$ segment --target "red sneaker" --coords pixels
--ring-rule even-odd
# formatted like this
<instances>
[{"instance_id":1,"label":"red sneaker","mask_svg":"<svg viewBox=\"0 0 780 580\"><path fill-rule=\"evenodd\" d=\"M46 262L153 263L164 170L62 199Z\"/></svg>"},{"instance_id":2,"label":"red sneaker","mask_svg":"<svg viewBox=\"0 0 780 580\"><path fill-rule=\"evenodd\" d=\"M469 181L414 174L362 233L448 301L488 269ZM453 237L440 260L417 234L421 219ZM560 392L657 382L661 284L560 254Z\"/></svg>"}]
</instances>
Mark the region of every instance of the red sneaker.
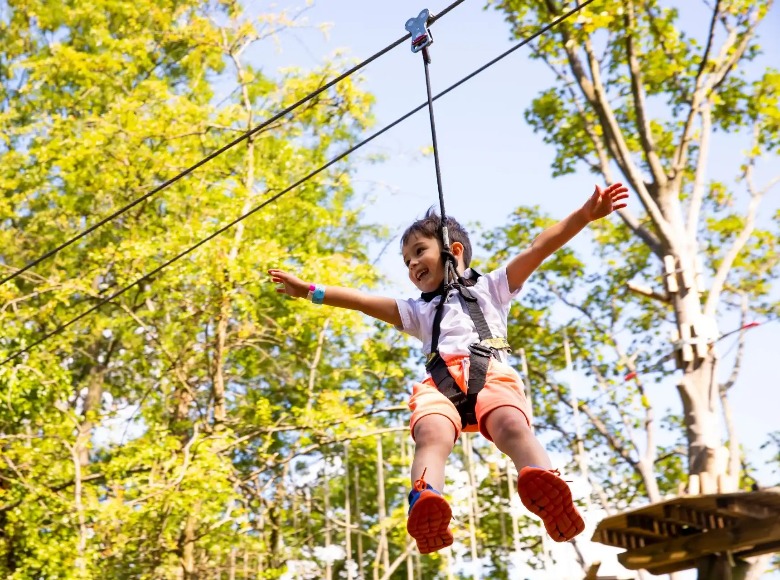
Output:
<instances>
[{"instance_id":1,"label":"red sneaker","mask_svg":"<svg viewBox=\"0 0 780 580\"><path fill-rule=\"evenodd\" d=\"M548 533L554 541L563 542L571 540L584 530L584 522L573 502L571 492L566 482L560 478L558 470L548 470L532 466L528 466L521 469L518 478L517 488L522 502L527 509L541 518Z\"/></svg>"},{"instance_id":2,"label":"red sneaker","mask_svg":"<svg viewBox=\"0 0 780 580\"><path fill-rule=\"evenodd\" d=\"M418 549L421 554L426 554L437 551L453 544L453 535L449 529L449 525L452 515L451 508L445 499L421 477L414 484L413 489L409 495L410 506L407 524L407 531L416 541Z\"/></svg>"}]
</instances>

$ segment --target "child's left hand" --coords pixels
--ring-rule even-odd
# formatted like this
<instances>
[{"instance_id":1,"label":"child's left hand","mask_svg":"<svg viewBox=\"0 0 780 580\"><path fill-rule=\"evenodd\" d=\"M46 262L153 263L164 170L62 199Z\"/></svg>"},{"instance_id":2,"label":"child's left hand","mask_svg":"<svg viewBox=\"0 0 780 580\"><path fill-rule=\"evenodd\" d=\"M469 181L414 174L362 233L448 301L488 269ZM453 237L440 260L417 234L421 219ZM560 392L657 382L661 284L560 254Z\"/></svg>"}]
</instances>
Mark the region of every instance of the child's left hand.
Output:
<instances>
[{"instance_id":1,"label":"child's left hand","mask_svg":"<svg viewBox=\"0 0 780 580\"><path fill-rule=\"evenodd\" d=\"M626 207L627 203L624 200L628 198L628 188L619 183L616 183L604 189L597 185L593 194L585 204L582 209L588 221L593 221L604 217L616 210Z\"/></svg>"}]
</instances>

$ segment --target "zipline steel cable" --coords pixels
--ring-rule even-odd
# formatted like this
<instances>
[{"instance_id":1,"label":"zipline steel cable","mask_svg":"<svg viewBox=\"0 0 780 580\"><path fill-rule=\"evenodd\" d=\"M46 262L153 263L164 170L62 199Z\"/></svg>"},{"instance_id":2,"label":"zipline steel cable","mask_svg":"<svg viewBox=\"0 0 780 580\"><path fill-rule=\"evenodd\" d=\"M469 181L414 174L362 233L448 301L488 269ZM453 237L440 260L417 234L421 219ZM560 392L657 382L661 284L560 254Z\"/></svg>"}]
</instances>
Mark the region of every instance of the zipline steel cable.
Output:
<instances>
[{"instance_id":1,"label":"zipline steel cable","mask_svg":"<svg viewBox=\"0 0 780 580\"><path fill-rule=\"evenodd\" d=\"M114 293L100 301L86 311L54 329L24 348L15 352L0 362L0 366L8 363L23 355L50 338L58 334L136 286L152 277L167 267L258 211L269 205L300 185L388 131L428 106L428 100L346 150L286 188L214 232L210 235ZM521 42L507 50L434 96L432 100L436 100L444 96L506 57L556 26L594 1L586 0L583 3L561 15Z\"/></svg>"},{"instance_id":2,"label":"zipline steel cable","mask_svg":"<svg viewBox=\"0 0 780 580\"><path fill-rule=\"evenodd\" d=\"M292 112L304 104L313 99L406 41L411 35L407 34L341 74L311 93L281 110L263 122L174 176L128 204L115 211L61 244L45 253L14 272L0 280L0 286L10 281L73 244L131 209L143 201L165 189L240 143L248 139L284 116ZM432 17L431 23L440 19L466 0L457 0Z\"/></svg>"}]
</instances>

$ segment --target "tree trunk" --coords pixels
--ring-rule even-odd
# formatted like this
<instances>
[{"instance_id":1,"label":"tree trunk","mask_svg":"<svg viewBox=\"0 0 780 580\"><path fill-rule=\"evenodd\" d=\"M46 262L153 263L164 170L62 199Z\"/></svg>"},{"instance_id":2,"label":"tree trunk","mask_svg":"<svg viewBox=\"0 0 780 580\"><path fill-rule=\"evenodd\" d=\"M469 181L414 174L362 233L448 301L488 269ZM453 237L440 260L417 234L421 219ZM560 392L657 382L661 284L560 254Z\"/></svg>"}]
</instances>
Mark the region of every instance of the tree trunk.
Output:
<instances>
[{"instance_id":1,"label":"tree trunk","mask_svg":"<svg viewBox=\"0 0 780 580\"><path fill-rule=\"evenodd\" d=\"M219 315L217 325L213 375L214 419L215 425L220 426L226 419L224 366L226 355L227 330L231 314L232 302L230 295L233 286L233 282L230 275L230 265L236 260L243 237L246 224L242 221L236 224L230 249L226 257ZM247 139L243 182L245 197L241 211L241 215L246 214L251 208L254 195L255 177L255 154L254 139L251 137ZM251 130L253 123L253 110L245 73L243 66L239 58L240 50L229 54L236 68L242 91L242 104L246 117L246 129Z\"/></svg>"},{"instance_id":2,"label":"tree trunk","mask_svg":"<svg viewBox=\"0 0 780 580\"><path fill-rule=\"evenodd\" d=\"M196 520L191 514L186 520L185 527L180 536L179 541L180 562L181 570L181 576L182 580L196 580L195 559L195 532Z\"/></svg>"},{"instance_id":3,"label":"tree trunk","mask_svg":"<svg viewBox=\"0 0 780 580\"><path fill-rule=\"evenodd\" d=\"M329 477L327 473L323 472L324 515L325 533L325 547L327 552L329 553L328 547L330 549L332 538L331 539L330 517L330 496ZM325 574L326 580L333 580L331 559L326 560L326 572Z\"/></svg>"},{"instance_id":4,"label":"tree trunk","mask_svg":"<svg viewBox=\"0 0 780 580\"><path fill-rule=\"evenodd\" d=\"M228 294L229 277L225 273L224 285L221 290L220 309L217 322L214 357L212 373L212 382L214 405L214 423L216 427L222 426L226 418L225 387L224 368L226 352L227 331L231 308L231 301Z\"/></svg>"},{"instance_id":5,"label":"tree trunk","mask_svg":"<svg viewBox=\"0 0 780 580\"><path fill-rule=\"evenodd\" d=\"M361 521L360 495L359 492L359 470L357 464L354 468L354 484L355 504L357 524L359 528ZM357 535L357 550L358 572L358 577L362 579L365 578L363 551L363 534L359 532Z\"/></svg>"},{"instance_id":6,"label":"tree trunk","mask_svg":"<svg viewBox=\"0 0 780 580\"><path fill-rule=\"evenodd\" d=\"M752 566L749 562L735 558L731 561L727 554L715 554L699 561L697 567L697 576L698 580L746 580Z\"/></svg>"},{"instance_id":7,"label":"tree trunk","mask_svg":"<svg viewBox=\"0 0 780 580\"><path fill-rule=\"evenodd\" d=\"M477 519L475 499L475 489L476 485L474 472L473 457L471 446L472 441L470 435L464 433L462 437L462 443L465 465L469 481L468 508L470 550L472 565L472 576L473 580L479 580L478 568L478 552L476 528L477 528Z\"/></svg>"},{"instance_id":8,"label":"tree trunk","mask_svg":"<svg viewBox=\"0 0 780 580\"><path fill-rule=\"evenodd\" d=\"M716 363L716 354L713 346L696 344L695 349L685 343L696 341L694 326L690 321L700 314L694 311L692 316L689 307L680 309L678 316L678 330L681 340L681 346L678 350L678 364L682 365L683 375L678 387L683 406L684 420L688 444L688 476L696 476L700 484L697 489L688 487L690 492L717 493L719 488L718 481L725 477L728 464L722 441L720 423L718 419L719 389L715 375Z\"/></svg>"},{"instance_id":9,"label":"tree trunk","mask_svg":"<svg viewBox=\"0 0 780 580\"><path fill-rule=\"evenodd\" d=\"M74 503L76 511L78 524L78 539L76 552L75 567L79 575L85 575L86 571L86 560L85 555L87 544L87 530L86 517L84 511L82 491L82 465L78 447L75 444L72 450L72 456L74 467ZM77 437L77 442L81 437L81 433Z\"/></svg>"},{"instance_id":10,"label":"tree trunk","mask_svg":"<svg viewBox=\"0 0 780 580\"><path fill-rule=\"evenodd\" d=\"M677 234L675 242L676 255L664 258L667 291L671 298L677 326L676 334L672 336L678 367L684 372L678 388L682 402L688 447L689 493L716 493L719 489L719 481L723 481L727 475L728 462L724 454L720 425L718 418L719 389L716 377L717 356L714 344L718 331L714 320L707 320L703 312L695 265L695 248L690 248L686 241L685 228L674 219L677 215L674 208L670 208L668 216Z\"/></svg>"},{"instance_id":11,"label":"tree trunk","mask_svg":"<svg viewBox=\"0 0 780 580\"><path fill-rule=\"evenodd\" d=\"M353 580L352 557L351 524L350 485L349 468L349 441L344 444L344 467L345 471L344 490L345 529L346 569L347 580Z\"/></svg>"},{"instance_id":12,"label":"tree trunk","mask_svg":"<svg viewBox=\"0 0 780 580\"><path fill-rule=\"evenodd\" d=\"M725 460L723 456L718 418L709 391L713 388L718 389L707 370L710 365L705 363L685 373L678 387L683 404L684 418L688 442L688 468L689 476L696 476L699 480L698 491L702 493L715 493L719 490L717 483L720 476L725 475ZM697 490L688 488L693 494Z\"/></svg>"},{"instance_id":13,"label":"tree trunk","mask_svg":"<svg viewBox=\"0 0 780 580\"><path fill-rule=\"evenodd\" d=\"M415 545L413 542L408 544L405 549L388 567L384 573L380 580L389 580L395 571L400 565L408 556L412 551Z\"/></svg>"},{"instance_id":14,"label":"tree trunk","mask_svg":"<svg viewBox=\"0 0 780 580\"><path fill-rule=\"evenodd\" d=\"M381 434L377 436L377 479L378 499L377 497L380 537L375 562L375 577L378 578L378 570L380 558L385 572L389 569L389 556L387 532L386 528L387 520L385 492L382 437Z\"/></svg>"},{"instance_id":15,"label":"tree trunk","mask_svg":"<svg viewBox=\"0 0 780 580\"><path fill-rule=\"evenodd\" d=\"M514 552L519 554L521 549L520 544L519 521L514 507L517 502L515 498L517 491L515 478L512 476L511 469L512 462L507 456L506 469L507 487L510 515L511 513L512 527L512 548Z\"/></svg>"},{"instance_id":16,"label":"tree trunk","mask_svg":"<svg viewBox=\"0 0 780 580\"><path fill-rule=\"evenodd\" d=\"M728 554L716 554L702 559L697 563L697 580L759 580L767 571L767 567L772 557L772 553L747 559L730 558Z\"/></svg>"},{"instance_id":17,"label":"tree trunk","mask_svg":"<svg viewBox=\"0 0 780 580\"><path fill-rule=\"evenodd\" d=\"M103 390L105 366L102 365L93 367L90 371L88 378L87 393L83 405L83 419L78 429L79 433L76 442L77 451L81 468L86 467L89 463L89 445L93 428L100 412Z\"/></svg>"}]
</instances>

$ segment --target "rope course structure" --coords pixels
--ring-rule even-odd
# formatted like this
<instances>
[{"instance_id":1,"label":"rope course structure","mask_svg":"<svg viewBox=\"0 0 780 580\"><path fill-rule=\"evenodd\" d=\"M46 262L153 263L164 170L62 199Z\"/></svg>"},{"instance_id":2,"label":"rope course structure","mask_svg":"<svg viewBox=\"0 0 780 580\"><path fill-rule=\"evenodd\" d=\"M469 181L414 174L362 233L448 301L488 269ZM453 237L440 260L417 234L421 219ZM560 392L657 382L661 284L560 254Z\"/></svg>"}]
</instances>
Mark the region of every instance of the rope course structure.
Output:
<instances>
[{"instance_id":1,"label":"rope course structure","mask_svg":"<svg viewBox=\"0 0 780 580\"><path fill-rule=\"evenodd\" d=\"M691 568L703 559L712 558L712 578L726 579L732 577L728 564L730 559L743 559L780 551L780 488L771 488L758 491L700 495L679 497L608 517L601 521L594 532L593 541L626 550L618 556L619 563L631 570L643 569L653 574L667 574ZM715 558L719 553L728 553L729 559Z\"/></svg>"},{"instance_id":2,"label":"rope course structure","mask_svg":"<svg viewBox=\"0 0 780 580\"><path fill-rule=\"evenodd\" d=\"M8 364L55 336L145 281L247 218L276 201L294 189L398 125L424 108L429 107L432 102L446 95L588 6L595 0L588 0L562 14L543 27L451 85L408 112L334 157L327 162L253 208L216 230L211 234L110 295L100 300L90 308L50 331L45 333L39 338L0 361L0 365ZM343 79L364 67L411 37L409 33L305 97L206 157L194 165L83 231L76 236L38 258L0 281L0 285L12 279L62 250L166 187L174 183L237 144L245 140L272 122L320 94ZM465 0L457 0L437 15L430 17L428 24L438 20Z\"/></svg>"}]
</instances>

